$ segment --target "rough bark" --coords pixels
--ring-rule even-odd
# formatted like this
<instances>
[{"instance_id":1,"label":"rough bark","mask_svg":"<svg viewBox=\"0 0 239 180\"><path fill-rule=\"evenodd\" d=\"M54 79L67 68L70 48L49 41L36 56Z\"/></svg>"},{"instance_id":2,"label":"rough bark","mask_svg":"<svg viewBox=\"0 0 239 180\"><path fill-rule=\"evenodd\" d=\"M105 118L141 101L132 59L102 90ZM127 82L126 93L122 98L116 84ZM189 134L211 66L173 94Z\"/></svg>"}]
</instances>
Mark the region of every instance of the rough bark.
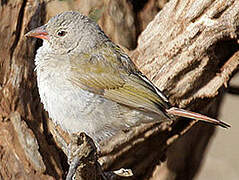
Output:
<instances>
[{"instance_id":1,"label":"rough bark","mask_svg":"<svg viewBox=\"0 0 239 180\"><path fill-rule=\"evenodd\" d=\"M91 12L93 6L102 10L102 15L99 23L108 35L117 43L130 49L137 48L129 53L140 69L162 90L169 96L171 102L176 105L194 110L216 117L219 111L221 97L230 78L238 67L239 61L239 48L237 40L239 25L239 2L235 0L206 0L173 0L166 4L162 11L156 15L162 6L159 2L165 1L150 0L143 2L122 0L100 1L96 0L88 1L80 0L72 2L60 1L26 0L20 1L2 0L0 7L0 97L0 179L57 179L64 178L68 169L67 160L60 147L66 152L66 147L70 140L68 136L49 121L40 103L36 82L36 76L34 72L34 55L41 42L33 39L26 39L24 35L27 31L46 22L48 18L55 14L52 10L52 6L64 5L64 10L80 10L87 14ZM198 169L206 147L214 131L214 127L201 123L183 121L154 124L142 125L104 144L99 160L102 164L103 170L107 171L122 168L132 168L135 179L192 179ZM144 32L139 34L146 26L150 22ZM138 44L136 42L139 35Z\"/></svg>"},{"instance_id":2,"label":"rough bark","mask_svg":"<svg viewBox=\"0 0 239 180\"><path fill-rule=\"evenodd\" d=\"M1 122L0 135L1 163L0 174L3 179L53 179L52 177L58 178L62 176L62 169L59 154L53 144L49 144L44 132L44 118L36 84L36 79L34 71L34 65L33 60L36 48L36 40L28 40L23 36L28 30L41 24L43 19L38 17L44 14L44 6L37 1L1 1L0 12L1 16L0 49L1 74L0 82L1 86L0 97L1 102L0 111Z\"/></svg>"}]
</instances>

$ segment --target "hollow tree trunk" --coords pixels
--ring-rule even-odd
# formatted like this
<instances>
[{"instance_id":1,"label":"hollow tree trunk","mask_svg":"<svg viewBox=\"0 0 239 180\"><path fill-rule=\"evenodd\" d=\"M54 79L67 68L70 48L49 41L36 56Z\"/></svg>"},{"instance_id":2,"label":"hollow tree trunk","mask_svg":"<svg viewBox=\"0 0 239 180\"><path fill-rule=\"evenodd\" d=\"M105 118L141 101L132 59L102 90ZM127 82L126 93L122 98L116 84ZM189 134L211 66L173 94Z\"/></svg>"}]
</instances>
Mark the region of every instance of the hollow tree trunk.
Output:
<instances>
[{"instance_id":1,"label":"hollow tree trunk","mask_svg":"<svg viewBox=\"0 0 239 180\"><path fill-rule=\"evenodd\" d=\"M103 14L99 22L107 34L117 43L130 49L136 48L136 38L150 20L151 22L139 37L137 48L129 53L136 64L156 85L168 95L172 103L181 107L187 108L216 117L218 113L221 99L226 85L239 63L239 48L237 40L239 25L239 2L235 0L216 1L210 0L172 0L152 19L159 9L159 1L152 0L142 3L138 1L115 0L107 1L91 1L77 0L69 5L66 1L53 3L64 3L68 9L85 10L85 13L89 13L92 7L103 7ZM60 179L68 168L65 157L59 147L59 143L52 138L51 133L55 136L55 127L50 122L40 103L34 70L33 59L37 49L42 42L25 38L23 34L31 29L45 23L47 18L53 14L49 2L41 0L32 0L14 1L2 0L0 6L0 88L0 170L0 179ZM110 170L122 167L132 169L137 179L192 179L199 167L206 147L214 131L214 127L201 123L192 126L196 122L179 121L172 124L170 123L142 125L125 134L121 134L111 141L106 143L102 148L102 154L99 160L104 170Z\"/></svg>"}]
</instances>

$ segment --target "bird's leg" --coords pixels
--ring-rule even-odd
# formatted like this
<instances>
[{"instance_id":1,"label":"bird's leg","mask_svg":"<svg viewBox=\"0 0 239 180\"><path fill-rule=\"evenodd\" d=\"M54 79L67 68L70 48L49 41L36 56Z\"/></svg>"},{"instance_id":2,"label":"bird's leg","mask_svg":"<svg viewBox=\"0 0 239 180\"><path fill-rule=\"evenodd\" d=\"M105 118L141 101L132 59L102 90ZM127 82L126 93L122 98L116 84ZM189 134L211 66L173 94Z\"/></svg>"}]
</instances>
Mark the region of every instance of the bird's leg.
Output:
<instances>
[{"instance_id":1,"label":"bird's leg","mask_svg":"<svg viewBox=\"0 0 239 180\"><path fill-rule=\"evenodd\" d=\"M91 179L94 180L98 180L105 179L104 175L99 164L97 160L98 159L97 154L97 149L92 139L84 133L79 133L81 134L76 134L72 136L72 141L68 147L68 162L70 166L69 169L66 179L68 180L72 180L73 176L76 179L87 180Z\"/></svg>"}]
</instances>

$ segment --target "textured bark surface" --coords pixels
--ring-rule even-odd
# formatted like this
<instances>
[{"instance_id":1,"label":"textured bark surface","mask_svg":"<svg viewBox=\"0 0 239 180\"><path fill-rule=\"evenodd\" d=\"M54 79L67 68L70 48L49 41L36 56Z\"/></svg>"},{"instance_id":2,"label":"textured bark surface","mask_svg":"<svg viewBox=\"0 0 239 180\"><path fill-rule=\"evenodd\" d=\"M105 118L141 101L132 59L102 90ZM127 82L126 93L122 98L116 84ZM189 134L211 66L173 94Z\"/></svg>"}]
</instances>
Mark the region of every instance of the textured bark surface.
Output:
<instances>
[{"instance_id":1,"label":"textured bark surface","mask_svg":"<svg viewBox=\"0 0 239 180\"><path fill-rule=\"evenodd\" d=\"M1 151L0 166L0 174L3 179L54 179L51 177L58 177L62 176L62 170L59 156L55 147L49 143L45 135L43 110L40 101L36 84L36 80L33 60L36 48L36 40L31 40L24 38L24 34L30 29L42 24L42 18L38 18L44 14L44 6L37 1L1 1L0 11L1 17L0 25L1 29L0 36L0 54L1 74L0 82L1 86L0 97L1 102L0 111L1 126L0 131L0 147Z\"/></svg>"},{"instance_id":2,"label":"textured bark surface","mask_svg":"<svg viewBox=\"0 0 239 180\"><path fill-rule=\"evenodd\" d=\"M158 12L163 6L165 1L156 0L140 1L113 0L107 1L92 0L58 1L28 0L19 1L7 0L2 0L0 6L0 142L0 179L57 179L64 178L68 169L67 160L61 149L66 152L66 147L70 140L68 136L48 120L46 111L44 112L39 98L33 61L35 53L41 42L37 40L24 38L24 33L44 23L58 12L72 9L79 10L85 14L91 13L94 8L98 9L96 18L100 17L99 23L109 37L115 42L131 50L129 53L136 64L156 85L168 95L172 104L198 111L209 115L213 117L217 117L221 99L225 88L233 73L238 68L239 60L239 46L237 40L239 29L239 2L235 0L206 0L173 0L166 4L162 11ZM214 127L202 123L192 126L195 122L183 121L143 125L123 134L104 144L99 160L102 164L103 170L107 171L123 167L132 169L136 179L192 179L199 167L206 147L214 131Z\"/></svg>"}]
</instances>

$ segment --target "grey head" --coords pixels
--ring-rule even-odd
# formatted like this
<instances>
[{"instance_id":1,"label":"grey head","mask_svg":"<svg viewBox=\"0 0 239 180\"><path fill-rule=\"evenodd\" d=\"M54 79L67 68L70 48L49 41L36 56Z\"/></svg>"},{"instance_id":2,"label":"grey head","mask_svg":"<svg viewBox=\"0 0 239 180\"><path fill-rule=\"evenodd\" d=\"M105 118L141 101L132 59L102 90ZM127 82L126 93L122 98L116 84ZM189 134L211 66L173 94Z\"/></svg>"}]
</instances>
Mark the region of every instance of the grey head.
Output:
<instances>
[{"instance_id":1,"label":"grey head","mask_svg":"<svg viewBox=\"0 0 239 180\"><path fill-rule=\"evenodd\" d=\"M28 36L37 37L43 39L48 45L49 53L61 55L60 54L78 53L87 51L89 49L93 48L102 43L109 40L108 38L96 23L86 16L85 16L78 12L71 11L65 12L57 15L50 19L47 24L33 30L25 35Z\"/></svg>"}]
</instances>

